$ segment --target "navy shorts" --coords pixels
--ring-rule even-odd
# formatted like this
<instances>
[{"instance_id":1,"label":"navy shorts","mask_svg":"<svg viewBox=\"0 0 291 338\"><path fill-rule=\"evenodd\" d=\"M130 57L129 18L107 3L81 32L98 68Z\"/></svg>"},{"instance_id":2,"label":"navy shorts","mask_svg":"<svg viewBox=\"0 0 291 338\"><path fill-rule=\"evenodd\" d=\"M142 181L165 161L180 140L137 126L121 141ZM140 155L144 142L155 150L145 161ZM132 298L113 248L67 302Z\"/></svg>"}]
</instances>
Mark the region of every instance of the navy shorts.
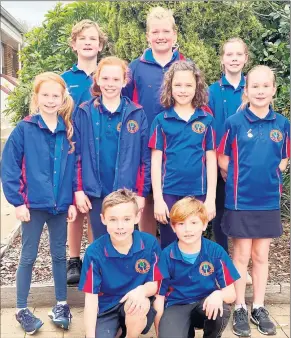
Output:
<instances>
[{"instance_id":1,"label":"navy shorts","mask_svg":"<svg viewBox=\"0 0 291 338\"><path fill-rule=\"evenodd\" d=\"M248 239L273 238L280 237L283 232L283 228L280 215L280 210L235 210L225 209L222 221L222 229L225 234L229 237L236 238L250 238Z\"/></svg>"},{"instance_id":2,"label":"navy shorts","mask_svg":"<svg viewBox=\"0 0 291 338\"><path fill-rule=\"evenodd\" d=\"M119 328L122 328L122 334L120 338L126 337L125 315L124 306L125 302L121 304L118 304L112 308L101 314L97 318L97 323L96 328L95 337L102 338L115 338ZM150 329L154 321L156 315L156 311L153 307L153 303L156 297L150 297L150 307L149 311L147 315L147 322L146 326L141 334L146 334Z\"/></svg>"}]
</instances>

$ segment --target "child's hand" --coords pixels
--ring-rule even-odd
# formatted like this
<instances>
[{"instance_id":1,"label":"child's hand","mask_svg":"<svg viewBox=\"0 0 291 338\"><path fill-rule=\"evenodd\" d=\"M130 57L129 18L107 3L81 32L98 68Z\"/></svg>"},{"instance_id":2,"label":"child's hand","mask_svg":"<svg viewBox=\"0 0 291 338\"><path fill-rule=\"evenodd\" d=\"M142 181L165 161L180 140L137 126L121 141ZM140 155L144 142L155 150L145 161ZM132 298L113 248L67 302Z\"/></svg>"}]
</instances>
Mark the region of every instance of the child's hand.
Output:
<instances>
[{"instance_id":1,"label":"child's hand","mask_svg":"<svg viewBox=\"0 0 291 338\"><path fill-rule=\"evenodd\" d=\"M220 173L224 181L225 182L226 182L227 176L227 172L221 169L220 168Z\"/></svg>"},{"instance_id":2,"label":"child's hand","mask_svg":"<svg viewBox=\"0 0 291 338\"><path fill-rule=\"evenodd\" d=\"M22 222L29 222L30 220L30 214L29 210L26 206L25 204L20 206L19 206L15 208L15 210L16 218Z\"/></svg>"},{"instance_id":3,"label":"child's hand","mask_svg":"<svg viewBox=\"0 0 291 338\"><path fill-rule=\"evenodd\" d=\"M163 224L167 224L168 222L169 214L169 210L167 205L163 199L164 198L161 198L154 201L154 216L157 221Z\"/></svg>"},{"instance_id":4,"label":"child's hand","mask_svg":"<svg viewBox=\"0 0 291 338\"><path fill-rule=\"evenodd\" d=\"M126 301L124 308L126 314L129 315L133 315L137 313L138 312L143 313L146 309L146 307L148 311L147 302L148 304L145 294L144 290L142 286L140 286L136 288L127 293L120 301L120 303L122 303Z\"/></svg>"},{"instance_id":5,"label":"child's hand","mask_svg":"<svg viewBox=\"0 0 291 338\"><path fill-rule=\"evenodd\" d=\"M68 210L68 216L67 221L68 223L73 222L76 220L77 214L77 210L75 206L74 205L70 205L69 209Z\"/></svg>"},{"instance_id":6,"label":"child's hand","mask_svg":"<svg viewBox=\"0 0 291 338\"><path fill-rule=\"evenodd\" d=\"M207 197L204 203L204 204L206 208L208 217L208 221L210 221L215 217L216 213L216 209L215 200L207 199Z\"/></svg>"},{"instance_id":7,"label":"child's hand","mask_svg":"<svg viewBox=\"0 0 291 338\"><path fill-rule=\"evenodd\" d=\"M140 196L137 196L136 198L138 206L138 210L141 212L143 211L145 204L145 198Z\"/></svg>"},{"instance_id":8,"label":"child's hand","mask_svg":"<svg viewBox=\"0 0 291 338\"><path fill-rule=\"evenodd\" d=\"M87 195L85 195L84 191L78 191L74 193L76 194L75 195L76 203L78 210L82 213L88 213L89 210L92 209L92 206L90 201Z\"/></svg>"},{"instance_id":9,"label":"child's hand","mask_svg":"<svg viewBox=\"0 0 291 338\"><path fill-rule=\"evenodd\" d=\"M208 319L213 319L214 321L217 317L219 310L220 312L220 317L224 316L223 315L223 303L222 294L220 290L218 290L213 292L205 299L205 300L203 304L203 309Z\"/></svg>"}]
</instances>

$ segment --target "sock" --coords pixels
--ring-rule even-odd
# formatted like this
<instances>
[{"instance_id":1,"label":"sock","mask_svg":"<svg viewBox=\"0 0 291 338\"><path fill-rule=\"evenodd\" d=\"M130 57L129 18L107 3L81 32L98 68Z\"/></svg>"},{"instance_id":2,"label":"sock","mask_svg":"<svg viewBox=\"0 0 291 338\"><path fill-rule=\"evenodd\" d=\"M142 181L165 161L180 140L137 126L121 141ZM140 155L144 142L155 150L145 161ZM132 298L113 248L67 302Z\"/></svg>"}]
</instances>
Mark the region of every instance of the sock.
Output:
<instances>
[{"instance_id":1,"label":"sock","mask_svg":"<svg viewBox=\"0 0 291 338\"><path fill-rule=\"evenodd\" d=\"M243 309L247 310L247 308L246 304L235 304L235 310L237 310L241 308L245 308Z\"/></svg>"},{"instance_id":2,"label":"sock","mask_svg":"<svg viewBox=\"0 0 291 338\"><path fill-rule=\"evenodd\" d=\"M70 260L80 260L80 256L76 257L70 257Z\"/></svg>"},{"instance_id":3,"label":"sock","mask_svg":"<svg viewBox=\"0 0 291 338\"><path fill-rule=\"evenodd\" d=\"M22 310L24 310L28 308L26 307L24 308L17 308L16 310L16 314L17 314Z\"/></svg>"},{"instance_id":4,"label":"sock","mask_svg":"<svg viewBox=\"0 0 291 338\"><path fill-rule=\"evenodd\" d=\"M66 305L67 303L67 301L59 301L58 300L57 305Z\"/></svg>"},{"instance_id":5,"label":"sock","mask_svg":"<svg viewBox=\"0 0 291 338\"><path fill-rule=\"evenodd\" d=\"M253 303L252 308L253 309L257 309L261 307L264 307L264 305L257 304Z\"/></svg>"}]
</instances>

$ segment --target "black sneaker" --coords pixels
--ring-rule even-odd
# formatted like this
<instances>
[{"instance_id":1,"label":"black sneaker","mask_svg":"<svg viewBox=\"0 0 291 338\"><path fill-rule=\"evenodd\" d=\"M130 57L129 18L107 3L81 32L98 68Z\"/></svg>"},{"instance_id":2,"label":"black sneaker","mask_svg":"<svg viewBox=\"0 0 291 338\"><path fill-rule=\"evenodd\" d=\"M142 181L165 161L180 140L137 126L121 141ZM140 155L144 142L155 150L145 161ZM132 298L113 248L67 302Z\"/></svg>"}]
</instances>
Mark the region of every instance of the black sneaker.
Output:
<instances>
[{"instance_id":1,"label":"black sneaker","mask_svg":"<svg viewBox=\"0 0 291 338\"><path fill-rule=\"evenodd\" d=\"M259 332L265 335L276 335L276 327L269 317L269 313L264 307L260 307L260 308L253 309L251 313L251 320L256 326L257 324L258 330Z\"/></svg>"},{"instance_id":2,"label":"black sneaker","mask_svg":"<svg viewBox=\"0 0 291 338\"><path fill-rule=\"evenodd\" d=\"M82 266L82 261L79 259L81 258L70 258L67 263L67 284L77 284L79 283Z\"/></svg>"},{"instance_id":3,"label":"black sneaker","mask_svg":"<svg viewBox=\"0 0 291 338\"><path fill-rule=\"evenodd\" d=\"M251 331L248 320L248 313L246 309L242 307L233 312L233 333L238 336L243 337L250 337L251 335Z\"/></svg>"},{"instance_id":4,"label":"black sneaker","mask_svg":"<svg viewBox=\"0 0 291 338\"><path fill-rule=\"evenodd\" d=\"M41 327L44 323L38 318L32 314L30 310L27 308L19 311L15 316L16 316L16 320L20 323L23 329L28 335L32 335L41 328Z\"/></svg>"}]
</instances>

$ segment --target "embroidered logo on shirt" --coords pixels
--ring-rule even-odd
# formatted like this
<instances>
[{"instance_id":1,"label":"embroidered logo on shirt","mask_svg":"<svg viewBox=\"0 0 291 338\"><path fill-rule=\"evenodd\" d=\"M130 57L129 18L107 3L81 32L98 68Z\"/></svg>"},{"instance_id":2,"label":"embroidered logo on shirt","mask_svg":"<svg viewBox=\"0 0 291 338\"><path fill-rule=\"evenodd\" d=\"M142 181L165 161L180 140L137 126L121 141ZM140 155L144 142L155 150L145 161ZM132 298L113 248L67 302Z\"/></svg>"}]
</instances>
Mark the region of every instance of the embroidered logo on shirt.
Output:
<instances>
[{"instance_id":1,"label":"embroidered logo on shirt","mask_svg":"<svg viewBox=\"0 0 291 338\"><path fill-rule=\"evenodd\" d=\"M253 129L249 129L247 133L247 135L250 139L251 138L253 137L252 130Z\"/></svg>"},{"instance_id":2,"label":"embroidered logo on shirt","mask_svg":"<svg viewBox=\"0 0 291 338\"><path fill-rule=\"evenodd\" d=\"M130 133L136 133L139 129L138 123L134 120L129 120L127 124L127 128Z\"/></svg>"},{"instance_id":3,"label":"embroidered logo on shirt","mask_svg":"<svg viewBox=\"0 0 291 338\"><path fill-rule=\"evenodd\" d=\"M204 133L205 129L205 125L201 122L196 122L198 121L194 122L193 122L192 126L192 130L197 133L200 134Z\"/></svg>"},{"instance_id":4,"label":"embroidered logo on shirt","mask_svg":"<svg viewBox=\"0 0 291 338\"><path fill-rule=\"evenodd\" d=\"M150 264L147 260L143 259L139 259L136 261L135 268L138 273L144 274L147 273L150 269Z\"/></svg>"},{"instance_id":5,"label":"embroidered logo on shirt","mask_svg":"<svg viewBox=\"0 0 291 338\"><path fill-rule=\"evenodd\" d=\"M280 130L274 129L272 131L271 129L270 136L271 140L275 142L280 142L283 138L283 136Z\"/></svg>"},{"instance_id":6,"label":"embroidered logo on shirt","mask_svg":"<svg viewBox=\"0 0 291 338\"><path fill-rule=\"evenodd\" d=\"M214 268L213 264L207 261L205 261L201 263L199 269L199 273L204 276L208 276L212 274L214 272Z\"/></svg>"},{"instance_id":7,"label":"embroidered logo on shirt","mask_svg":"<svg viewBox=\"0 0 291 338\"><path fill-rule=\"evenodd\" d=\"M120 122L118 123L116 128L118 132L120 132L122 123Z\"/></svg>"}]
</instances>

